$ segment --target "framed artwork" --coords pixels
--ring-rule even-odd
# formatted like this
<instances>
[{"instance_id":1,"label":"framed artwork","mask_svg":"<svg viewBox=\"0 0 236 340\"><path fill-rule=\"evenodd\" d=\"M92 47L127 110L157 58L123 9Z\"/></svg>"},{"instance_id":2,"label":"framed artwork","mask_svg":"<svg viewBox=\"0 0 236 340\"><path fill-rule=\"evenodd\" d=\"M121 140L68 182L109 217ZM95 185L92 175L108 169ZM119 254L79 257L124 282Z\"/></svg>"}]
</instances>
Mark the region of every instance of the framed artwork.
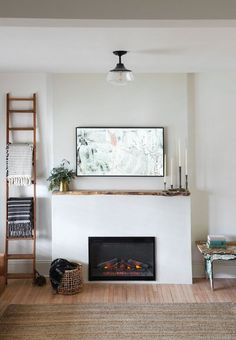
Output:
<instances>
[{"instance_id":1,"label":"framed artwork","mask_svg":"<svg viewBox=\"0 0 236 340\"><path fill-rule=\"evenodd\" d=\"M76 172L77 176L140 176L163 177L164 131L164 127L76 127Z\"/></svg>"}]
</instances>

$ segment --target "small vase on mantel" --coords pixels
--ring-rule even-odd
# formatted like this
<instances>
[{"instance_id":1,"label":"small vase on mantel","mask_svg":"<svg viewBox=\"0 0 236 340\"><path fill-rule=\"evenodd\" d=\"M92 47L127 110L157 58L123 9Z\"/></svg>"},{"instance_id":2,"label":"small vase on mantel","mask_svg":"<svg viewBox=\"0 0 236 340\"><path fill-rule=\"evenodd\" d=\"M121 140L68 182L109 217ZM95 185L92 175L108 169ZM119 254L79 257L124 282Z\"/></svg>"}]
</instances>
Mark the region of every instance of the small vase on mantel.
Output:
<instances>
[{"instance_id":1,"label":"small vase on mantel","mask_svg":"<svg viewBox=\"0 0 236 340\"><path fill-rule=\"evenodd\" d=\"M70 191L69 190L69 185L67 181L60 181L59 191L62 192Z\"/></svg>"},{"instance_id":2,"label":"small vase on mantel","mask_svg":"<svg viewBox=\"0 0 236 340\"><path fill-rule=\"evenodd\" d=\"M69 183L70 183L72 179L74 179L76 174L74 170L68 168L69 161L63 159L59 166L55 167L51 170L50 175L47 179L50 183L49 186L49 191L58 190L58 188L60 192L64 192L69 191Z\"/></svg>"}]
</instances>

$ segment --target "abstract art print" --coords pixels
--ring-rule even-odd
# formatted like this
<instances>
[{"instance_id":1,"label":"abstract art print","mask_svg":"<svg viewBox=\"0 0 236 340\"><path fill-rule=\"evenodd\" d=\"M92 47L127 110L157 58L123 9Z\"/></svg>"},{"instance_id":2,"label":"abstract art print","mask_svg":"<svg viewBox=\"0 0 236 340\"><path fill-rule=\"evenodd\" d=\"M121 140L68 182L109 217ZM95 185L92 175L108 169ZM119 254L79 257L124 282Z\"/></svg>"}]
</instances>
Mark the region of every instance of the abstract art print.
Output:
<instances>
[{"instance_id":1,"label":"abstract art print","mask_svg":"<svg viewBox=\"0 0 236 340\"><path fill-rule=\"evenodd\" d=\"M76 127L76 176L163 176L163 160L164 128L160 127L147 127L143 128L135 127L123 128L106 127L102 128L88 127Z\"/></svg>"}]
</instances>

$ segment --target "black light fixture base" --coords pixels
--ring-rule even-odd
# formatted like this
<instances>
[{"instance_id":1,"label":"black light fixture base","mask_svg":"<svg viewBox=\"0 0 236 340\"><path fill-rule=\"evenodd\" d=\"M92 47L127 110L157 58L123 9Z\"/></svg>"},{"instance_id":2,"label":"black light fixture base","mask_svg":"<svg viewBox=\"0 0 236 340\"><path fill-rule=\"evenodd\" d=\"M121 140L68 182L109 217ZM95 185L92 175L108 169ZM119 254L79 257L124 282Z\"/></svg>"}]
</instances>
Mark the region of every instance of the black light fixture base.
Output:
<instances>
[{"instance_id":1,"label":"black light fixture base","mask_svg":"<svg viewBox=\"0 0 236 340\"><path fill-rule=\"evenodd\" d=\"M127 51L121 50L116 50L118 51L113 51L113 55L114 54L120 57L123 55L127 54Z\"/></svg>"},{"instance_id":2,"label":"black light fixture base","mask_svg":"<svg viewBox=\"0 0 236 340\"><path fill-rule=\"evenodd\" d=\"M134 79L133 75L131 70L127 69L121 60L123 55L127 54L128 51L122 50L116 50L118 51L113 51L113 54L117 56L118 56L119 60L115 68L110 70L107 77L107 81L115 85L124 85L131 81L135 80Z\"/></svg>"},{"instance_id":3,"label":"black light fixture base","mask_svg":"<svg viewBox=\"0 0 236 340\"><path fill-rule=\"evenodd\" d=\"M131 70L127 69L126 68L122 62L121 61L122 54L123 55L127 54L127 51L121 50L116 50L118 51L113 51L113 54L118 56L119 58L119 62L114 69L110 70L112 72L131 72Z\"/></svg>"}]
</instances>

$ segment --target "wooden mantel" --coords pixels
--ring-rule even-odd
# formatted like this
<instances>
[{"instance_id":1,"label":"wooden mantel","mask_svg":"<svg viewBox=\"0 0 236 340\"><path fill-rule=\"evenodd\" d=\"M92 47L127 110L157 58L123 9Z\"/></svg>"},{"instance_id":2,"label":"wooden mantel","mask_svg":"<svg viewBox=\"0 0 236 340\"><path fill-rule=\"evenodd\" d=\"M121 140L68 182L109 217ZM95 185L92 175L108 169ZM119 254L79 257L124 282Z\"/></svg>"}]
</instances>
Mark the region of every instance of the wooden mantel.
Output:
<instances>
[{"instance_id":1,"label":"wooden mantel","mask_svg":"<svg viewBox=\"0 0 236 340\"><path fill-rule=\"evenodd\" d=\"M181 191L177 190L155 191L140 191L112 190L71 190L73 191L68 191L64 192L56 191L53 192L53 195L139 195L160 196L169 196L167 197L174 196L189 196L191 192L185 190Z\"/></svg>"}]
</instances>

